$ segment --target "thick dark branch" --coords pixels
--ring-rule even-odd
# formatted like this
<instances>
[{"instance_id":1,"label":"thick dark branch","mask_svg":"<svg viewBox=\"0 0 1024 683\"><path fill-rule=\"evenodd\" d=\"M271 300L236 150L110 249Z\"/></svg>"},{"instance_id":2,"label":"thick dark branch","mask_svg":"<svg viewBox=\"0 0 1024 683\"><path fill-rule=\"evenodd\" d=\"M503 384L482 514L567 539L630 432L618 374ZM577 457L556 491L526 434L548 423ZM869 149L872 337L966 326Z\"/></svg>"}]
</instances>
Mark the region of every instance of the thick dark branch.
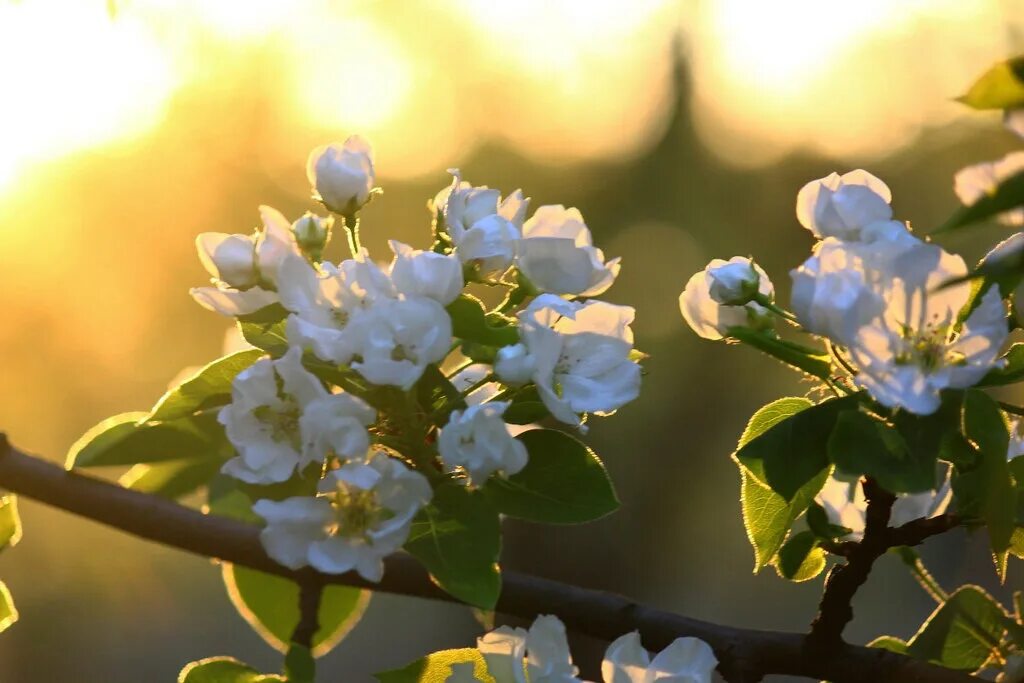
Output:
<instances>
[{"instance_id":1,"label":"thick dark branch","mask_svg":"<svg viewBox=\"0 0 1024 683\"><path fill-rule=\"evenodd\" d=\"M718 625L643 606L624 597L506 571L497 612L529 619L539 614L556 614L575 632L610 641L629 631L639 630L648 649L662 649L678 637L688 636L703 639L714 649L724 676L732 683L756 682L765 674L785 674L843 683L879 682L966 683L977 680L971 676L883 650L840 644L826 657L816 657L803 634L758 631ZM0 487L156 542L199 555L219 559L302 582L310 576L310 570L292 571L271 560L261 546L258 527L223 517L208 515L175 503L72 472L12 449L0 434ZM402 553L387 558L384 579L378 584L370 584L356 574L316 575L324 584L340 584L417 597L449 601L455 600L435 586L417 561Z\"/></svg>"}]
</instances>

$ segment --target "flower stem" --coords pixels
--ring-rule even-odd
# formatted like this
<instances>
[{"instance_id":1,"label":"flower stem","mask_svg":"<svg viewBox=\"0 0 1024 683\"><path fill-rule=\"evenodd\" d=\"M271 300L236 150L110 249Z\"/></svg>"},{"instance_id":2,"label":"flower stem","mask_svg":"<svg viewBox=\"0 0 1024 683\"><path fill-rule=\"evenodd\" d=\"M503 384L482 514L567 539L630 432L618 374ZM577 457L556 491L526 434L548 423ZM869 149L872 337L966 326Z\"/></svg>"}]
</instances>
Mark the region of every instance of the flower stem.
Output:
<instances>
[{"instance_id":1,"label":"flower stem","mask_svg":"<svg viewBox=\"0 0 1024 683\"><path fill-rule=\"evenodd\" d=\"M780 307L766 295L759 293L753 297L752 301L762 306L771 312L797 327L801 327L795 315L788 311Z\"/></svg>"},{"instance_id":2,"label":"flower stem","mask_svg":"<svg viewBox=\"0 0 1024 683\"><path fill-rule=\"evenodd\" d=\"M361 252L361 246L359 236L359 220L354 213L342 215L343 226L347 236L348 246L353 258L357 258Z\"/></svg>"},{"instance_id":3,"label":"flower stem","mask_svg":"<svg viewBox=\"0 0 1024 683\"><path fill-rule=\"evenodd\" d=\"M949 597L937 581L926 568L918 552L907 545L891 549L908 568L913 577L927 594L940 604L944 603Z\"/></svg>"}]
</instances>

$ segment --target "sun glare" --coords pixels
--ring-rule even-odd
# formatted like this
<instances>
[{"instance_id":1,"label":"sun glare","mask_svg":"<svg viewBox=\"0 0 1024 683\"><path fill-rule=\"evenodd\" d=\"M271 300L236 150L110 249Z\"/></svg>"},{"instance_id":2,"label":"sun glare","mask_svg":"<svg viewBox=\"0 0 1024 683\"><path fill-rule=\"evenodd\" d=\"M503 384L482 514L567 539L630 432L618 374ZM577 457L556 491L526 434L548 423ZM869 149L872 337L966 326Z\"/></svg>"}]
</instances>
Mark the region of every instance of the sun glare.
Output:
<instances>
[{"instance_id":1,"label":"sun glare","mask_svg":"<svg viewBox=\"0 0 1024 683\"><path fill-rule=\"evenodd\" d=\"M0 65L0 90L5 101L0 110L0 187L10 184L28 163L64 155L73 151L133 137L157 125L175 85L175 73L171 61L142 25L128 18L112 20L102 2L52 3L48 2L0 3Z\"/></svg>"}]
</instances>

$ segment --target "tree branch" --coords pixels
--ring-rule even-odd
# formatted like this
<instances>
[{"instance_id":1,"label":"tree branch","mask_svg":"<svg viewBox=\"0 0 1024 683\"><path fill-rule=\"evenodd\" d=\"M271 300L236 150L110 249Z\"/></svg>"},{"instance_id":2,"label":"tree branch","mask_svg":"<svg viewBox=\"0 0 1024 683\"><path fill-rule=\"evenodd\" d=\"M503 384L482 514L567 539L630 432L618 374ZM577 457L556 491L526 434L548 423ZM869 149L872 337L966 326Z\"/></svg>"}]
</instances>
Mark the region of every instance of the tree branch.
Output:
<instances>
[{"instance_id":1,"label":"tree branch","mask_svg":"<svg viewBox=\"0 0 1024 683\"><path fill-rule=\"evenodd\" d=\"M531 576L504 572L502 594L496 608L497 612L529 619L539 614L556 614L575 632L609 641L629 631L639 630L647 649L662 649L679 637L699 637L712 647L720 662L719 669L730 683L751 683L768 674L796 675L836 683L860 683L867 680L883 683L969 683L979 678L883 650L838 643L826 657L815 656L809 637L795 633L769 632L718 625L647 607L619 595L586 589ZM322 575L307 569L295 571L279 565L266 555L259 540L259 527L227 518L202 513L166 500L73 472L25 454L11 447L0 433L0 487L149 540L207 557L215 558L287 578L300 583L314 573L323 584L339 584L416 597L455 602L453 598L438 588L415 559L400 553L387 558L384 579L378 584L371 584L355 574Z\"/></svg>"},{"instance_id":2,"label":"tree branch","mask_svg":"<svg viewBox=\"0 0 1024 683\"><path fill-rule=\"evenodd\" d=\"M298 585L300 590L299 601L300 618L291 637L291 642L312 650L314 637L319 629L319 611L324 585L321 575L314 571L310 571L300 578Z\"/></svg>"}]
</instances>

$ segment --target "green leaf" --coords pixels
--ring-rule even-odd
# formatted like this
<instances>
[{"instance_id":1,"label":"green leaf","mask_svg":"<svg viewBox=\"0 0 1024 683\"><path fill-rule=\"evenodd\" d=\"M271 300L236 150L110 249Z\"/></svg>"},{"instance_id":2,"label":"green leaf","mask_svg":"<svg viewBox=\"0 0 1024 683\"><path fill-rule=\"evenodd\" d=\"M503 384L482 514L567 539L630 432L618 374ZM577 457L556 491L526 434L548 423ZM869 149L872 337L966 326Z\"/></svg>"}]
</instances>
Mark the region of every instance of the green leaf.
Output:
<instances>
[{"instance_id":1,"label":"green leaf","mask_svg":"<svg viewBox=\"0 0 1024 683\"><path fill-rule=\"evenodd\" d=\"M261 674L247 665L231 657L214 657L189 663L179 674L178 683L286 683L286 679L280 676L271 674Z\"/></svg>"},{"instance_id":2,"label":"green leaf","mask_svg":"<svg viewBox=\"0 0 1024 683\"><path fill-rule=\"evenodd\" d=\"M1024 205L1024 172L1019 172L1002 181L996 188L969 206L961 207L940 227L934 232L939 233L963 228L968 225L997 216L997 215Z\"/></svg>"},{"instance_id":3,"label":"green leaf","mask_svg":"<svg viewBox=\"0 0 1024 683\"><path fill-rule=\"evenodd\" d=\"M121 414L105 420L89 430L70 448L66 462L66 468L130 465L188 458L222 458L227 443L223 428L217 423L216 414L208 413L161 423L139 423L149 414L133 412Z\"/></svg>"},{"instance_id":4,"label":"green leaf","mask_svg":"<svg viewBox=\"0 0 1024 683\"><path fill-rule=\"evenodd\" d=\"M794 521L801 515L824 485L829 473L828 469L823 470L797 493L792 501L788 502L756 479L737 461L741 476L741 503L744 526L755 555L755 574L772 562L783 543Z\"/></svg>"},{"instance_id":5,"label":"green leaf","mask_svg":"<svg viewBox=\"0 0 1024 683\"><path fill-rule=\"evenodd\" d=\"M840 413L855 407L859 397L853 395L831 400L803 409L774 424L765 431L742 445L735 454L739 461L760 481L787 500L792 500L803 487L829 466L828 444L830 435ZM756 414L751 422L760 418Z\"/></svg>"},{"instance_id":6,"label":"green leaf","mask_svg":"<svg viewBox=\"0 0 1024 683\"><path fill-rule=\"evenodd\" d=\"M553 430L530 430L517 437L526 447L529 454L529 462L523 470L507 478L492 477L484 488L500 513L530 521L550 523L577 523L595 520L617 510L619 503L608 475L601 461L589 447L566 433Z\"/></svg>"},{"instance_id":7,"label":"green leaf","mask_svg":"<svg viewBox=\"0 0 1024 683\"><path fill-rule=\"evenodd\" d=\"M985 521L989 533L991 546L1001 578L1005 576L1005 559L1016 523L1016 492L1006 458L1009 437L1005 421L997 403L983 391L972 389L965 393L963 409L963 433L976 449L980 456L975 466L969 470L959 472L952 482L959 512L963 515L980 518Z\"/></svg>"},{"instance_id":8,"label":"green leaf","mask_svg":"<svg viewBox=\"0 0 1024 683\"><path fill-rule=\"evenodd\" d=\"M420 560L440 587L458 599L484 609L494 609L501 589L501 579L498 564L501 540L498 514L488 497L482 491L472 491L454 481L437 486L433 499L415 518L405 549Z\"/></svg>"},{"instance_id":9,"label":"green leaf","mask_svg":"<svg viewBox=\"0 0 1024 683\"><path fill-rule=\"evenodd\" d=\"M893 636L880 636L867 644L867 647L882 649L901 654L907 654L907 649L908 645L906 641Z\"/></svg>"},{"instance_id":10,"label":"green leaf","mask_svg":"<svg viewBox=\"0 0 1024 683\"><path fill-rule=\"evenodd\" d=\"M160 399L148 417L147 421L166 421L189 416L197 412L225 405L231 402L231 391L232 381L238 373L252 365L265 354L262 350L253 349L238 352L216 360L201 369L187 380L169 391Z\"/></svg>"},{"instance_id":11,"label":"green leaf","mask_svg":"<svg viewBox=\"0 0 1024 683\"><path fill-rule=\"evenodd\" d=\"M5 631L18 621L19 615L9 589L4 582L0 581L0 633Z\"/></svg>"},{"instance_id":12,"label":"green leaf","mask_svg":"<svg viewBox=\"0 0 1024 683\"><path fill-rule=\"evenodd\" d=\"M18 509L16 496L12 494L7 494L0 497L0 550L17 545L22 536L22 528Z\"/></svg>"},{"instance_id":13,"label":"green leaf","mask_svg":"<svg viewBox=\"0 0 1024 683\"><path fill-rule=\"evenodd\" d=\"M947 601L936 609L908 644L907 653L913 657L934 662L953 669L973 672L982 667L992 654L1005 633L1004 621L1006 614L1000 605L980 587L969 585L962 587L952 594Z\"/></svg>"},{"instance_id":14,"label":"green leaf","mask_svg":"<svg viewBox=\"0 0 1024 683\"><path fill-rule=\"evenodd\" d=\"M997 386L1015 383L1024 380L1024 343L1018 342L1010 346L1003 358L1005 366L992 369L979 383L978 386Z\"/></svg>"},{"instance_id":15,"label":"green leaf","mask_svg":"<svg viewBox=\"0 0 1024 683\"><path fill-rule=\"evenodd\" d=\"M292 642L286 653L284 663L284 670L288 683L315 683L316 664L310 648Z\"/></svg>"},{"instance_id":16,"label":"green leaf","mask_svg":"<svg viewBox=\"0 0 1024 683\"><path fill-rule=\"evenodd\" d=\"M495 683L495 679L488 673L485 660L477 649L465 648L435 652L402 668L374 674L379 683L446 683L455 665L472 666L474 678L483 683Z\"/></svg>"},{"instance_id":17,"label":"green leaf","mask_svg":"<svg viewBox=\"0 0 1024 683\"><path fill-rule=\"evenodd\" d=\"M535 386L531 385L520 389L514 393L509 406L502 417L509 424L525 425L538 422L551 414L542 401Z\"/></svg>"},{"instance_id":18,"label":"green leaf","mask_svg":"<svg viewBox=\"0 0 1024 683\"><path fill-rule=\"evenodd\" d=\"M465 400L460 392L440 370L435 364L429 364L425 369L423 374L416 384L416 391L419 404L432 418L435 425L443 428L447 423L451 412L455 410L464 410L466 406Z\"/></svg>"},{"instance_id":19,"label":"green leaf","mask_svg":"<svg viewBox=\"0 0 1024 683\"><path fill-rule=\"evenodd\" d=\"M799 370L821 379L828 379L831 373L831 361L828 355L821 354L762 332L743 327L735 327L728 330L728 336L741 342L749 345Z\"/></svg>"},{"instance_id":20,"label":"green leaf","mask_svg":"<svg viewBox=\"0 0 1024 683\"><path fill-rule=\"evenodd\" d=\"M817 539L811 531L802 531L790 537L781 548L774 563L777 573L783 578L796 582L803 582L814 578L819 575L825 566L825 552L817 544Z\"/></svg>"},{"instance_id":21,"label":"green leaf","mask_svg":"<svg viewBox=\"0 0 1024 683\"><path fill-rule=\"evenodd\" d=\"M239 319L238 325L242 335L247 342L276 358L283 356L289 348L286 332L286 318L276 320L260 321L248 321Z\"/></svg>"},{"instance_id":22,"label":"green leaf","mask_svg":"<svg viewBox=\"0 0 1024 683\"><path fill-rule=\"evenodd\" d=\"M848 474L873 476L883 488L894 493L915 493L935 489L937 452L912 452L898 431L882 421L857 410L848 410L840 413L828 442L828 455L837 468Z\"/></svg>"},{"instance_id":23,"label":"green leaf","mask_svg":"<svg viewBox=\"0 0 1024 683\"><path fill-rule=\"evenodd\" d=\"M222 575L230 600L244 620L273 648L283 653L288 651L291 637L300 619L298 586L291 580L224 562L222 566ZM344 586L328 585L324 589L318 614L319 628L313 639L313 655L319 658L336 647L360 620L370 600L371 591Z\"/></svg>"},{"instance_id":24,"label":"green leaf","mask_svg":"<svg viewBox=\"0 0 1024 683\"><path fill-rule=\"evenodd\" d=\"M207 483L220 471L223 461L215 458L201 459L191 459L172 460L156 463L135 465L119 479L119 483L126 488L171 499L179 498L189 494Z\"/></svg>"},{"instance_id":25,"label":"green leaf","mask_svg":"<svg viewBox=\"0 0 1024 683\"><path fill-rule=\"evenodd\" d=\"M807 523L810 530L816 537L826 540L841 538L850 534L852 530L846 527L830 523L827 513L823 507L813 500L807 509L806 516Z\"/></svg>"},{"instance_id":26,"label":"green leaf","mask_svg":"<svg viewBox=\"0 0 1024 683\"><path fill-rule=\"evenodd\" d=\"M447 310L452 320L453 336L459 338L487 346L498 347L516 344L519 340L517 328L513 325L506 322L502 324L494 324L495 320L502 321L486 314L482 302L469 294L463 294L448 306Z\"/></svg>"},{"instance_id":27,"label":"green leaf","mask_svg":"<svg viewBox=\"0 0 1024 683\"><path fill-rule=\"evenodd\" d=\"M1018 56L1011 59L999 62L992 66L976 80L965 94L957 98L958 101L972 108L981 110L996 109L1008 109L1024 106L1024 56Z\"/></svg>"}]
</instances>

